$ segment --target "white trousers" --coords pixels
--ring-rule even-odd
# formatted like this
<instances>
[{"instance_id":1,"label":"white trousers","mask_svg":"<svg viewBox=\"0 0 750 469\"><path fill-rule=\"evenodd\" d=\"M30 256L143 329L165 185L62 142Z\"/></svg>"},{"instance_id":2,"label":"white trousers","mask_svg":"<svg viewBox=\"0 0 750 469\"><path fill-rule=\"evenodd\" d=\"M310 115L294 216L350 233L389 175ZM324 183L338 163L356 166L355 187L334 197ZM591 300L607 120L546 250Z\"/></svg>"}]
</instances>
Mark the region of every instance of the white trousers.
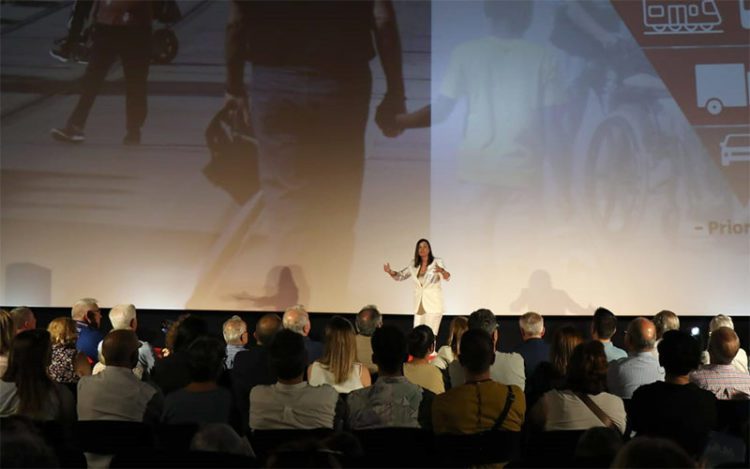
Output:
<instances>
[{"instance_id":1,"label":"white trousers","mask_svg":"<svg viewBox=\"0 0 750 469\"><path fill-rule=\"evenodd\" d=\"M440 325L443 313L426 313L424 309L422 304L420 303L418 311L414 317L414 327L421 325L425 325L429 326L432 330L436 338L437 338Z\"/></svg>"}]
</instances>

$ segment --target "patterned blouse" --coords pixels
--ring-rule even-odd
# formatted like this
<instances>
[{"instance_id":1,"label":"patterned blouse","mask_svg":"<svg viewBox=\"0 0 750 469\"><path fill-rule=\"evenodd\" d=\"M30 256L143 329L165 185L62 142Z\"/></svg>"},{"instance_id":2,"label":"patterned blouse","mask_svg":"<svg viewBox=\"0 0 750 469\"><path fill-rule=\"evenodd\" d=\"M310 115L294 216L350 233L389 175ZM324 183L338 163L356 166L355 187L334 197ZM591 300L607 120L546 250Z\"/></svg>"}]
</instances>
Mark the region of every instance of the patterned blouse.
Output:
<instances>
[{"instance_id":1,"label":"patterned blouse","mask_svg":"<svg viewBox=\"0 0 750 469\"><path fill-rule=\"evenodd\" d=\"M52 346L52 356L51 363L49 367L49 372L50 376L54 381L62 383L76 383L80 379L75 370L74 361L78 352L73 344L70 345L56 344Z\"/></svg>"}]
</instances>

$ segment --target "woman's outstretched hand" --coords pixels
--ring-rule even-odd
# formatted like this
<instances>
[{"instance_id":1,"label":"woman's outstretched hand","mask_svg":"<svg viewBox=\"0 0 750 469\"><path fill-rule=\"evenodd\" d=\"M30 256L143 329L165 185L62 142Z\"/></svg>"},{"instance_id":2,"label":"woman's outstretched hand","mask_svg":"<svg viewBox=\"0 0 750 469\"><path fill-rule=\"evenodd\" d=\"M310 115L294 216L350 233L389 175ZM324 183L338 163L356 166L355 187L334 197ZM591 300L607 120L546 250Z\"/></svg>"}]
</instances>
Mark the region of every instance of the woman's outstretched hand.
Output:
<instances>
[{"instance_id":1,"label":"woman's outstretched hand","mask_svg":"<svg viewBox=\"0 0 750 469\"><path fill-rule=\"evenodd\" d=\"M392 276L396 273L390 268L390 264L389 263L385 263L383 267L384 270L388 275Z\"/></svg>"}]
</instances>

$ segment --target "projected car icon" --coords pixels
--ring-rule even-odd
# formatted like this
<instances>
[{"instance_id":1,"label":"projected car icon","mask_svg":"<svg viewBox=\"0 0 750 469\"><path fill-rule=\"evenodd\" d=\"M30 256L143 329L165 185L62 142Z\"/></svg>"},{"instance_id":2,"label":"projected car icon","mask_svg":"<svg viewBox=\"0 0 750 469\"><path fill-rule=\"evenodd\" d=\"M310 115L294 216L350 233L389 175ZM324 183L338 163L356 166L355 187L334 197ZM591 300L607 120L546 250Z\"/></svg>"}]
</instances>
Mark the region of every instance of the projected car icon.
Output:
<instances>
[{"instance_id":1,"label":"projected car icon","mask_svg":"<svg viewBox=\"0 0 750 469\"><path fill-rule=\"evenodd\" d=\"M720 144L722 166L727 166L734 162L750 162L750 134L727 134Z\"/></svg>"}]
</instances>

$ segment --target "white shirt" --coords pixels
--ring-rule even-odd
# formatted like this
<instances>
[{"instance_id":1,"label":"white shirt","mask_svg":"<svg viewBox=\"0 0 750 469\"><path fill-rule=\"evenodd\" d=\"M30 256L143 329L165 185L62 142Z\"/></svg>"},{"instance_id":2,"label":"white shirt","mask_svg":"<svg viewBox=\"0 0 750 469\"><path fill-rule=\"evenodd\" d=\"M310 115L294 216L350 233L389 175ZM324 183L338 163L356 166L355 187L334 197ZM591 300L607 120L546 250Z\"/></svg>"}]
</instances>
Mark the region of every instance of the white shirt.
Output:
<instances>
[{"instance_id":1,"label":"white shirt","mask_svg":"<svg viewBox=\"0 0 750 469\"><path fill-rule=\"evenodd\" d=\"M524 359L519 353L506 353L495 351L495 362L491 365L490 374L492 381L508 385L516 385L523 390L525 389L525 378ZM451 387L454 388L465 383L465 376L463 368L458 360L454 360L448 366Z\"/></svg>"},{"instance_id":2,"label":"white shirt","mask_svg":"<svg viewBox=\"0 0 750 469\"><path fill-rule=\"evenodd\" d=\"M293 429L333 428L336 406L339 396L333 387L325 385L315 387L305 382L292 385L278 383L271 385L257 385L250 391L250 413L249 426L254 430Z\"/></svg>"},{"instance_id":3,"label":"white shirt","mask_svg":"<svg viewBox=\"0 0 750 469\"><path fill-rule=\"evenodd\" d=\"M546 409L545 431L568 430L584 430L594 427L604 426L604 424L589 407L570 390L553 390L544 394L537 405L543 405ZM626 414L622 399L612 394L603 392L596 395L588 395L591 399L613 422L622 434L625 430Z\"/></svg>"},{"instance_id":4,"label":"white shirt","mask_svg":"<svg viewBox=\"0 0 750 469\"><path fill-rule=\"evenodd\" d=\"M437 266L444 269L444 265L442 259L438 258L434 258L433 262L428 265L423 277L418 277L420 266L415 267L413 261L408 264L408 266L397 272L393 279L401 281L412 277L415 288L414 305L414 312L416 315L419 311L420 303L426 314L442 314L444 310L442 290L441 285L442 275L436 271Z\"/></svg>"},{"instance_id":5,"label":"white shirt","mask_svg":"<svg viewBox=\"0 0 750 469\"><path fill-rule=\"evenodd\" d=\"M316 361L311 364L311 370L309 380L310 386L319 386L325 384L332 386L337 392L347 394L354 390L360 389L364 387L361 381L362 365L359 363L354 363L346 380L341 383L335 383L335 376L320 362Z\"/></svg>"}]
</instances>

